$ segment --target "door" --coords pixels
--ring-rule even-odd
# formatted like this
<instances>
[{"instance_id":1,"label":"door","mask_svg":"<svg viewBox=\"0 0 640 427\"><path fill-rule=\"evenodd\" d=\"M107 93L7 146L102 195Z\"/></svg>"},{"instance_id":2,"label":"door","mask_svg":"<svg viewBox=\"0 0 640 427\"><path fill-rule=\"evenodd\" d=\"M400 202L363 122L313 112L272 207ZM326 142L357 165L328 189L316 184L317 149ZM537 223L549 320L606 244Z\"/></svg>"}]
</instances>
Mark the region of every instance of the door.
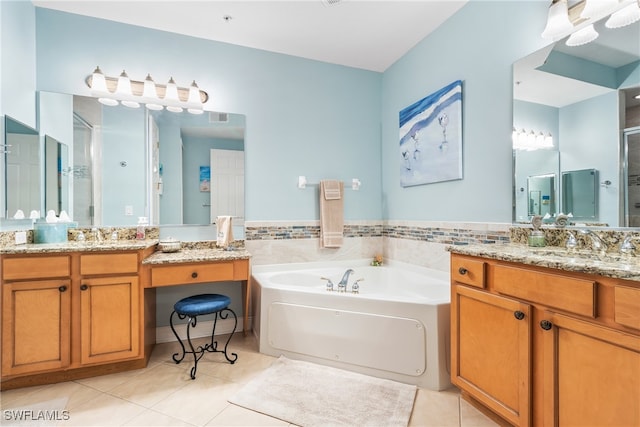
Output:
<instances>
[{"instance_id":1,"label":"door","mask_svg":"<svg viewBox=\"0 0 640 427\"><path fill-rule=\"evenodd\" d=\"M211 201L210 222L214 223L217 216L224 215L229 215L233 217L235 225L240 225L244 219L244 152L239 150L227 150L213 149L210 151L211 179L211 186L210 193Z\"/></svg>"},{"instance_id":2,"label":"door","mask_svg":"<svg viewBox=\"0 0 640 427\"><path fill-rule=\"evenodd\" d=\"M451 302L452 358L452 383L463 390L514 425L523 426L530 426L531 376L531 359L530 306L517 301L458 285L453 285Z\"/></svg>"},{"instance_id":3,"label":"door","mask_svg":"<svg viewBox=\"0 0 640 427\"><path fill-rule=\"evenodd\" d=\"M70 362L70 281L66 279L5 283L2 287L3 308L2 317L2 376L22 374L66 367Z\"/></svg>"},{"instance_id":4,"label":"door","mask_svg":"<svg viewBox=\"0 0 640 427\"><path fill-rule=\"evenodd\" d=\"M640 426L640 340L634 336L551 312L547 312L539 326L544 345L544 426Z\"/></svg>"},{"instance_id":5,"label":"door","mask_svg":"<svg viewBox=\"0 0 640 427\"><path fill-rule=\"evenodd\" d=\"M85 279L81 280L80 290L81 330L81 364L117 361L138 356L140 348L140 290L137 276L116 276L110 277Z\"/></svg>"}]
</instances>

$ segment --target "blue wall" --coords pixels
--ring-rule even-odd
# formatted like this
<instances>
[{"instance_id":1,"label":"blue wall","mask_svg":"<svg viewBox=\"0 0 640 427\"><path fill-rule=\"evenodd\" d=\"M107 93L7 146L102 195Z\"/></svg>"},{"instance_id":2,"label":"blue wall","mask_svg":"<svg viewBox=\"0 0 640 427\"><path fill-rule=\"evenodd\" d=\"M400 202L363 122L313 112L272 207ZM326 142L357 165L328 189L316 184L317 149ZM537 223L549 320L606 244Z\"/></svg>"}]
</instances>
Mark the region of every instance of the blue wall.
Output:
<instances>
[{"instance_id":1,"label":"blue wall","mask_svg":"<svg viewBox=\"0 0 640 427\"><path fill-rule=\"evenodd\" d=\"M383 218L398 220L444 220L486 222L512 222L512 63L545 45L545 41L540 36L546 21L548 3L533 1L471 1L384 73L382 89L382 148ZM406 188L400 187L400 160L398 130L398 111L458 79L463 80L463 180L453 181Z\"/></svg>"},{"instance_id":2,"label":"blue wall","mask_svg":"<svg viewBox=\"0 0 640 427\"><path fill-rule=\"evenodd\" d=\"M216 42L45 9L36 8L37 52L37 90L90 95L84 80L98 64L107 75L118 75L124 68L132 79L143 79L149 72L157 82L167 81L171 75L182 86L194 80L212 96L206 109L245 114L247 118L246 147L246 220L306 220L318 218L317 188L297 189L297 177L304 174L313 182L325 177L349 181L356 176L363 184L359 192L349 192L345 202L345 219L379 219L381 214L380 151L380 92L382 74ZM165 187L170 184L165 176Z\"/></svg>"}]
</instances>

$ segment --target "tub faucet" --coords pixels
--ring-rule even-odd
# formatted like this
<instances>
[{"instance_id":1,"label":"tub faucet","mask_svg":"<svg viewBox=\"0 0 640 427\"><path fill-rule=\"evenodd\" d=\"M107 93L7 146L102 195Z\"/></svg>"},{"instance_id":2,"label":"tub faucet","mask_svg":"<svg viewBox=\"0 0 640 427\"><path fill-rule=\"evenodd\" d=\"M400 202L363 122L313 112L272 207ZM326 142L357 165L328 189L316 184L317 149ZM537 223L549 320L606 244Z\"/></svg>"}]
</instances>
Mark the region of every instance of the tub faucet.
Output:
<instances>
[{"instance_id":1,"label":"tub faucet","mask_svg":"<svg viewBox=\"0 0 640 427\"><path fill-rule=\"evenodd\" d=\"M334 284L333 283L330 278L324 277L319 278L322 280L326 280L327 281L326 286L326 290L329 291L333 291Z\"/></svg>"},{"instance_id":2,"label":"tub faucet","mask_svg":"<svg viewBox=\"0 0 640 427\"><path fill-rule=\"evenodd\" d=\"M601 260L606 256L607 246L603 239L598 235L590 230L586 229L580 229L577 231L581 234L588 236L591 240L593 249L598 252L598 256Z\"/></svg>"},{"instance_id":3,"label":"tub faucet","mask_svg":"<svg viewBox=\"0 0 640 427\"><path fill-rule=\"evenodd\" d=\"M355 272L354 271L353 269L347 269L344 274L342 278L338 284L338 291L341 292L345 292L347 287L349 275Z\"/></svg>"}]
</instances>

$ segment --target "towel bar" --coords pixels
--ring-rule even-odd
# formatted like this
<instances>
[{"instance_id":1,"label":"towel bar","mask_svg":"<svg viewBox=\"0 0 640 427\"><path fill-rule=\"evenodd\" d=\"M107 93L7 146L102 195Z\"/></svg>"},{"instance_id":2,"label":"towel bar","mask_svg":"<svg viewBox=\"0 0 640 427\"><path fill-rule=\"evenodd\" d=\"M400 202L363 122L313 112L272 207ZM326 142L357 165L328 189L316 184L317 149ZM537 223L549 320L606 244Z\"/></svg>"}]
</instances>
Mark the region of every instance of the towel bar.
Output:
<instances>
[{"instance_id":1,"label":"towel bar","mask_svg":"<svg viewBox=\"0 0 640 427\"><path fill-rule=\"evenodd\" d=\"M320 182L316 182L312 183L308 182L306 176L299 176L298 179L298 188L300 189L304 189L308 186L318 186ZM354 178L351 181L351 189L356 191L360 189L361 183L360 179ZM345 187L348 188L350 187Z\"/></svg>"}]
</instances>

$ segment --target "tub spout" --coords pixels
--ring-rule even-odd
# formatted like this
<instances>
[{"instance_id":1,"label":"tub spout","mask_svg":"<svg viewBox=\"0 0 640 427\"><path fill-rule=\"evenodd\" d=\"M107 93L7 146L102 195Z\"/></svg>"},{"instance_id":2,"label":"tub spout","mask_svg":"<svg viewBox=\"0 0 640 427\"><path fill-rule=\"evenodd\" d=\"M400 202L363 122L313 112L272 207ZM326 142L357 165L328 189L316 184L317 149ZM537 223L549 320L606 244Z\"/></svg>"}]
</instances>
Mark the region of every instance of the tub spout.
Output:
<instances>
[{"instance_id":1,"label":"tub spout","mask_svg":"<svg viewBox=\"0 0 640 427\"><path fill-rule=\"evenodd\" d=\"M355 272L354 271L353 269L347 269L344 274L342 278L338 284L338 291L343 292L345 292L347 287L349 275Z\"/></svg>"}]
</instances>

